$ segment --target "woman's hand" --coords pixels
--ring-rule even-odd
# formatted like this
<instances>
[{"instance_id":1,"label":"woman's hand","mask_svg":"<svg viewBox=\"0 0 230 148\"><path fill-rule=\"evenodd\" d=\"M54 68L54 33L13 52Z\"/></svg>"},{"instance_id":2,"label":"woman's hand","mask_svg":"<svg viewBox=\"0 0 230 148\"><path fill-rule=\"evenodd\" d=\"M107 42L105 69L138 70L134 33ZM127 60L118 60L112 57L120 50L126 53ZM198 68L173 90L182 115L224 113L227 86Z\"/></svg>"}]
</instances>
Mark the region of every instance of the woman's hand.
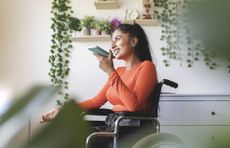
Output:
<instances>
[{"instance_id":1,"label":"woman's hand","mask_svg":"<svg viewBox=\"0 0 230 148\"><path fill-rule=\"evenodd\" d=\"M52 109L46 113L42 115L42 119L41 119L40 123L47 122L52 120L56 117L60 110L60 108L54 108Z\"/></svg>"},{"instance_id":2,"label":"woman's hand","mask_svg":"<svg viewBox=\"0 0 230 148\"><path fill-rule=\"evenodd\" d=\"M97 58L99 62L99 66L103 71L109 75L113 72L115 71L113 63L113 56L111 50L110 53L108 57L107 58L100 55L96 54L95 55Z\"/></svg>"}]
</instances>

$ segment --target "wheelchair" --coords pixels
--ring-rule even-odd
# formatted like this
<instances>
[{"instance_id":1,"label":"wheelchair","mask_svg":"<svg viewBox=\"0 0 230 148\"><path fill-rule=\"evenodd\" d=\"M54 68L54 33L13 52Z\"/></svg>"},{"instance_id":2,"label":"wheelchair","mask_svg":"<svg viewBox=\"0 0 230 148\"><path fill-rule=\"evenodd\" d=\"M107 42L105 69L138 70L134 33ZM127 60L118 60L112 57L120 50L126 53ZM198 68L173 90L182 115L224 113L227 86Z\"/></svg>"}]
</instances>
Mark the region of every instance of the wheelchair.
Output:
<instances>
[{"instance_id":1,"label":"wheelchair","mask_svg":"<svg viewBox=\"0 0 230 148\"><path fill-rule=\"evenodd\" d=\"M111 139L110 145L104 147L106 147L106 148L110 147L115 148L132 147L133 145L137 148L144 143L146 143L146 138L147 139L152 139L148 137L160 137L161 141L165 134L161 133L160 132L160 124L157 118L158 116L158 106L162 88L163 84L171 87L176 88L178 87L178 84L172 81L165 79L164 79L157 83L157 84L151 96L152 96L151 104L152 112L113 112L112 110L108 109L100 109L90 110L86 112L85 111L85 115L106 116L111 116L115 117L110 129L109 130L105 130L93 132L86 138L85 147L88 148L94 148L92 142L93 144L93 140L97 142L97 138L106 138L106 142L108 138ZM125 121L132 121L137 122L140 124L132 125L127 124L125 125L121 123ZM125 132L121 131L129 129L130 133L124 136L121 135ZM173 138L179 140L173 140L175 144L176 143L181 140L177 139L179 138ZM139 142L139 145L137 141L145 141L145 142ZM134 131L136 132L132 132L132 129ZM171 136L167 136L165 137L170 137ZM154 136L151 135L154 134ZM97 122L96 120L95 123ZM129 140L132 139L131 141ZM171 140L166 140L169 141Z\"/></svg>"}]
</instances>

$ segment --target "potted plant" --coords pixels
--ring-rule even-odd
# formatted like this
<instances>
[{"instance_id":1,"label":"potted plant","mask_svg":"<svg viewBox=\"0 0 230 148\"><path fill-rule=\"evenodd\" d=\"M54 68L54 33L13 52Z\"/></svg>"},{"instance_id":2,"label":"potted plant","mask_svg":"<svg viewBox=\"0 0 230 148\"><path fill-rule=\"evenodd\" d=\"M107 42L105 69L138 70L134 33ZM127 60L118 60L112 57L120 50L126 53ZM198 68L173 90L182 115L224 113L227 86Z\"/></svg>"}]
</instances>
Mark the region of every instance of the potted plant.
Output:
<instances>
[{"instance_id":1,"label":"potted plant","mask_svg":"<svg viewBox=\"0 0 230 148\"><path fill-rule=\"evenodd\" d=\"M112 24L112 30L114 30L120 26L121 22L121 20L120 19L115 17L116 18L112 18L110 21L111 26Z\"/></svg>"},{"instance_id":2,"label":"potted plant","mask_svg":"<svg viewBox=\"0 0 230 148\"><path fill-rule=\"evenodd\" d=\"M89 30L92 25L92 24L95 20L94 16L85 16L85 17L81 19L81 31L82 35L89 35L90 34Z\"/></svg>"},{"instance_id":3,"label":"potted plant","mask_svg":"<svg viewBox=\"0 0 230 148\"><path fill-rule=\"evenodd\" d=\"M81 29L81 22L78 18L74 17L70 17L68 21L69 28L73 34L73 36L76 36L76 32L79 32Z\"/></svg>"},{"instance_id":4,"label":"potted plant","mask_svg":"<svg viewBox=\"0 0 230 148\"><path fill-rule=\"evenodd\" d=\"M101 21L97 24L97 25L99 29L100 30L102 35L105 35L110 34L110 33L112 29L112 24L106 19Z\"/></svg>"},{"instance_id":5,"label":"potted plant","mask_svg":"<svg viewBox=\"0 0 230 148\"><path fill-rule=\"evenodd\" d=\"M101 34L100 29L100 24L99 26L100 22L96 20L95 20L91 23L90 30L90 35L93 36L97 36Z\"/></svg>"}]
</instances>

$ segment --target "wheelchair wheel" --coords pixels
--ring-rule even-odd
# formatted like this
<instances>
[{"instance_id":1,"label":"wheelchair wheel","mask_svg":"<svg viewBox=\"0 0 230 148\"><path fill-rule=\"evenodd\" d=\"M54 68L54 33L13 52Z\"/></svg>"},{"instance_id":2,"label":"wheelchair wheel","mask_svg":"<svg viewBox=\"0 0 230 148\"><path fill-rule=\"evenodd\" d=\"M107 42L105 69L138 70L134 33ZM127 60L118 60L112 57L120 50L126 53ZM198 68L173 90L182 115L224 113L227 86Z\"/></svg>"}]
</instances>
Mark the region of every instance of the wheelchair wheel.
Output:
<instances>
[{"instance_id":1,"label":"wheelchair wheel","mask_svg":"<svg viewBox=\"0 0 230 148\"><path fill-rule=\"evenodd\" d=\"M131 147L133 148L185 148L186 146L184 142L176 136L168 133L157 133L159 134L154 134L148 135L141 139L136 143Z\"/></svg>"}]
</instances>

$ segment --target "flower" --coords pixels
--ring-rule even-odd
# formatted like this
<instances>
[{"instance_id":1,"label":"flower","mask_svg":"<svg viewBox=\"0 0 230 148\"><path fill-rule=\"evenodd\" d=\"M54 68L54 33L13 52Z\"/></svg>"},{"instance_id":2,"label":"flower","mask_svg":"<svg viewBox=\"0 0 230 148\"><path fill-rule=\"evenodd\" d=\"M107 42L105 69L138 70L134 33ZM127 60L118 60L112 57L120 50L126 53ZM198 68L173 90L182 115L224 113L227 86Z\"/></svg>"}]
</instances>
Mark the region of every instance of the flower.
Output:
<instances>
[{"instance_id":1,"label":"flower","mask_svg":"<svg viewBox=\"0 0 230 148\"><path fill-rule=\"evenodd\" d=\"M121 25L121 20L117 18L112 18L110 21L110 22L114 31L116 29Z\"/></svg>"}]
</instances>

